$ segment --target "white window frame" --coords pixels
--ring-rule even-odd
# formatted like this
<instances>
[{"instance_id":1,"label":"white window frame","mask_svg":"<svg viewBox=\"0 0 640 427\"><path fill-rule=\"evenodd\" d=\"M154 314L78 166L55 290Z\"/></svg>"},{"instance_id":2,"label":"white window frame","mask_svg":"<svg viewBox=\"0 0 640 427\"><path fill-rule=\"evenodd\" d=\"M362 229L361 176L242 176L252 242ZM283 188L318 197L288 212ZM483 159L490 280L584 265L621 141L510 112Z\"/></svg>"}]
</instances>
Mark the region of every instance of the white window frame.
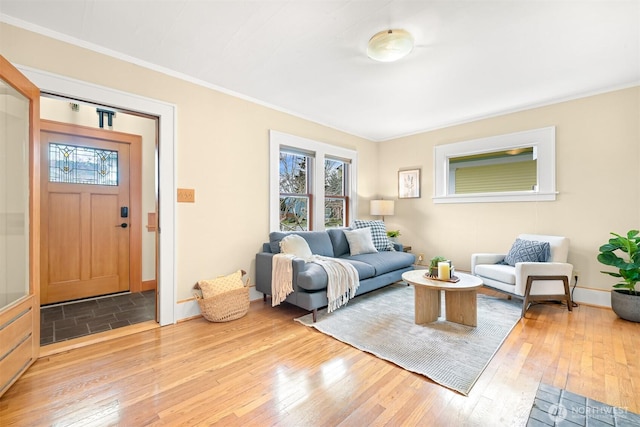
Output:
<instances>
[{"instance_id":1,"label":"white window frame","mask_svg":"<svg viewBox=\"0 0 640 427\"><path fill-rule=\"evenodd\" d=\"M497 202L546 201L556 200L555 143L555 126L548 127L449 144L434 146L434 203L464 203ZM452 158L529 147L533 147L537 155L537 176L538 184L535 190L525 191L461 194L454 194L450 188L449 165L449 159Z\"/></svg>"},{"instance_id":2,"label":"white window frame","mask_svg":"<svg viewBox=\"0 0 640 427\"><path fill-rule=\"evenodd\" d=\"M270 231L280 231L280 213L279 200L280 196L279 181L279 158L281 148L286 147L297 149L301 151L313 153L313 157L308 158L312 164L310 169L312 171L310 194L314 197L312 221L310 225L314 231L324 230L324 200L325 196L324 189L325 182L324 177L324 163L326 158L333 159L339 158L349 162L349 168L347 188L349 199L349 213L357 212L357 152L352 150L285 133L270 129L269 137L270 141L270 175L269 186L270 190L269 205Z\"/></svg>"}]
</instances>

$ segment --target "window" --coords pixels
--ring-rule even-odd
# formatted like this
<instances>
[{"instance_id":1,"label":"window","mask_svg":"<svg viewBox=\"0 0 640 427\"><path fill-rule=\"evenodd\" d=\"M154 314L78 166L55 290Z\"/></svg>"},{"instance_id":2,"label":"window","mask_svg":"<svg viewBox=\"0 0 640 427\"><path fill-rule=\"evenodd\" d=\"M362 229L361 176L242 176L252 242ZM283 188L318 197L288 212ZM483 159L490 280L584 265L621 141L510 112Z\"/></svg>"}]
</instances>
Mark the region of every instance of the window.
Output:
<instances>
[{"instance_id":1,"label":"window","mask_svg":"<svg viewBox=\"0 0 640 427\"><path fill-rule=\"evenodd\" d=\"M540 129L438 146L434 150L435 190L434 203L502 202L507 201L547 201L556 199L555 176L555 126Z\"/></svg>"},{"instance_id":2,"label":"window","mask_svg":"<svg viewBox=\"0 0 640 427\"><path fill-rule=\"evenodd\" d=\"M288 152L285 147L280 151L279 158L280 162L279 167L279 202L280 230L285 231L308 230L311 223L310 215L313 211L312 206L313 201L311 196L309 178L308 167L312 162L312 158L306 155L293 152Z\"/></svg>"},{"instance_id":3,"label":"window","mask_svg":"<svg viewBox=\"0 0 640 427\"><path fill-rule=\"evenodd\" d=\"M325 228L342 227L348 225L348 213L349 199L346 186L348 162L335 159L325 159L325 169L324 173L325 191L324 222Z\"/></svg>"},{"instance_id":4,"label":"window","mask_svg":"<svg viewBox=\"0 0 640 427\"><path fill-rule=\"evenodd\" d=\"M349 226L349 213L355 209L353 199L349 196L355 193L356 152L343 148L274 131L270 131L270 185L272 197L270 199L270 227L272 231L319 230L334 227Z\"/></svg>"},{"instance_id":5,"label":"window","mask_svg":"<svg viewBox=\"0 0 640 427\"><path fill-rule=\"evenodd\" d=\"M537 158L534 147L529 147L518 149L449 158L450 192L454 194L486 193L495 192L524 191L535 190L537 183Z\"/></svg>"},{"instance_id":6,"label":"window","mask_svg":"<svg viewBox=\"0 0 640 427\"><path fill-rule=\"evenodd\" d=\"M118 152L114 151L62 144L49 143L49 178L50 182L103 185L114 186L118 186Z\"/></svg>"}]
</instances>

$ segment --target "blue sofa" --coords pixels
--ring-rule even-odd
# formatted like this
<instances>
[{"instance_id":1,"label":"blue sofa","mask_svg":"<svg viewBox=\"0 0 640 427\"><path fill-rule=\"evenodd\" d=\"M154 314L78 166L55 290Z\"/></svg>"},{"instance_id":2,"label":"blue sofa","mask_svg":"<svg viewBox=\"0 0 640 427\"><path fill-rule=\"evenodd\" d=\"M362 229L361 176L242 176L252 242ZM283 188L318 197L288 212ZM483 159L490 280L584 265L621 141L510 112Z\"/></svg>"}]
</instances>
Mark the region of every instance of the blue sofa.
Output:
<instances>
[{"instance_id":1,"label":"blue sofa","mask_svg":"<svg viewBox=\"0 0 640 427\"><path fill-rule=\"evenodd\" d=\"M291 232L305 238L313 254L340 258L348 261L355 267L359 275L360 283L356 295L363 294L401 280L402 273L413 269L415 258L413 254L402 252L402 245L394 244L397 251L384 251L351 256L348 242L344 233L344 229L331 229L324 231ZM293 292L286 298L287 302L311 311L315 322L318 308L327 307L327 274L321 266L312 262L306 263L301 259L293 259ZM271 293L272 258L275 254L280 252L280 241L287 235L292 233L278 232L271 232L269 243L264 243L262 251L256 255L256 289L264 294L264 302Z\"/></svg>"}]
</instances>

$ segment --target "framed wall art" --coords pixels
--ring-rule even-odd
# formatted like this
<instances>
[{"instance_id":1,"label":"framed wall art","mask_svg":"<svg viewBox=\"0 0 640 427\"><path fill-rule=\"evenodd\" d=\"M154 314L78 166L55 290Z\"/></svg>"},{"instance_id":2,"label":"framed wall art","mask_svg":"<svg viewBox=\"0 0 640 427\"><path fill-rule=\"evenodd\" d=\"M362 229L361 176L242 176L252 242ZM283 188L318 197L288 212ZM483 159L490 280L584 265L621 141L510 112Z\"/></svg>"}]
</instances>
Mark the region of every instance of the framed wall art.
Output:
<instances>
[{"instance_id":1,"label":"framed wall art","mask_svg":"<svg viewBox=\"0 0 640 427\"><path fill-rule=\"evenodd\" d=\"M405 198L420 198L420 169L413 169L411 170L400 170L398 173L398 196L400 199Z\"/></svg>"}]
</instances>

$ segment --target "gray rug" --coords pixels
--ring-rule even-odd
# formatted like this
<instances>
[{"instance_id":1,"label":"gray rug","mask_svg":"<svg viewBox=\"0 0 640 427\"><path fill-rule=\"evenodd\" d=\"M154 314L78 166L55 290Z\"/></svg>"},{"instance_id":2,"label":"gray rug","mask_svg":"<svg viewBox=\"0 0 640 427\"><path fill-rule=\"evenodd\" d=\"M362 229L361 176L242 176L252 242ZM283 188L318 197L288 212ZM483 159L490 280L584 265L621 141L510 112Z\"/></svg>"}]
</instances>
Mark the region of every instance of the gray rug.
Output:
<instances>
[{"instance_id":1,"label":"gray rug","mask_svg":"<svg viewBox=\"0 0 640 427\"><path fill-rule=\"evenodd\" d=\"M312 327L339 340L397 365L405 369L425 376L437 383L463 394L467 395L491 359L520 318L521 303L478 294L478 324L476 328L449 322L442 319L426 325L415 325L414 320L414 288L403 284L395 284L352 299L347 305L329 314L323 309L318 312L317 322L313 323L311 313L295 320L305 325Z\"/></svg>"}]
</instances>

